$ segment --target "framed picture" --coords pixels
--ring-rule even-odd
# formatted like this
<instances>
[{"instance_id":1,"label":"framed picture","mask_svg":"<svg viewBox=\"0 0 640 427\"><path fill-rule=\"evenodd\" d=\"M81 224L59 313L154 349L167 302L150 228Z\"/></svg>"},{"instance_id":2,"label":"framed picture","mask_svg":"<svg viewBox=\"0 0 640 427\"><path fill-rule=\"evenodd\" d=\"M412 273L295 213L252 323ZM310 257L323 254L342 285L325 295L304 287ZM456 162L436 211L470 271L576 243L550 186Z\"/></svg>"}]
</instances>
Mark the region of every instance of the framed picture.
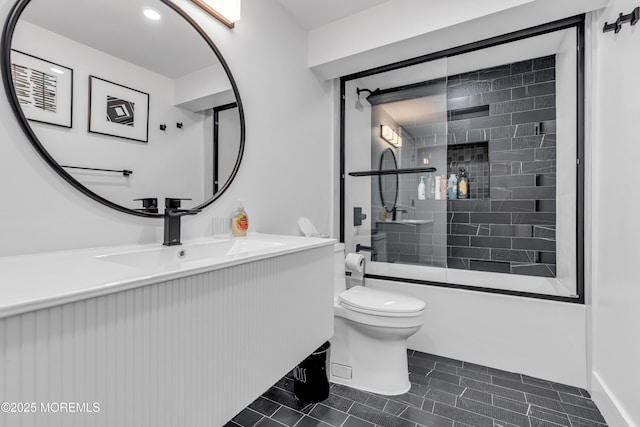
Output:
<instances>
[{"instance_id":1,"label":"framed picture","mask_svg":"<svg viewBox=\"0 0 640 427\"><path fill-rule=\"evenodd\" d=\"M148 142L149 94L93 76L89 76L89 132L144 142Z\"/></svg>"},{"instance_id":2,"label":"framed picture","mask_svg":"<svg viewBox=\"0 0 640 427\"><path fill-rule=\"evenodd\" d=\"M15 50L11 50L11 69L12 79L18 101L27 120L45 123L68 128L72 128L73 69Z\"/></svg>"}]
</instances>

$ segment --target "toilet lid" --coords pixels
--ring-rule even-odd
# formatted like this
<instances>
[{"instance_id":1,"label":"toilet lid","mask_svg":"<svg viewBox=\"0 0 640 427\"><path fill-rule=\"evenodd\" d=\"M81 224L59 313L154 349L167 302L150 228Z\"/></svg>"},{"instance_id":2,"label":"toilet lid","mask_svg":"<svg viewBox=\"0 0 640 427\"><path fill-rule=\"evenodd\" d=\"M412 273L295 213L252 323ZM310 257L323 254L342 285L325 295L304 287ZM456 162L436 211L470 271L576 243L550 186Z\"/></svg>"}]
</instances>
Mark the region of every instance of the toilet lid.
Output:
<instances>
[{"instance_id":1,"label":"toilet lid","mask_svg":"<svg viewBox=\"0 0 640 427\"><path fill-rule=\"evenodd\" d=\"M355 286L350 289L340 294L339 297L340 304L347 308L352 307L358 309L383 313L414 313L424 310L426 304L422 300L412 297L400 294L359 286Z\"/></svg>"}]
</instances>

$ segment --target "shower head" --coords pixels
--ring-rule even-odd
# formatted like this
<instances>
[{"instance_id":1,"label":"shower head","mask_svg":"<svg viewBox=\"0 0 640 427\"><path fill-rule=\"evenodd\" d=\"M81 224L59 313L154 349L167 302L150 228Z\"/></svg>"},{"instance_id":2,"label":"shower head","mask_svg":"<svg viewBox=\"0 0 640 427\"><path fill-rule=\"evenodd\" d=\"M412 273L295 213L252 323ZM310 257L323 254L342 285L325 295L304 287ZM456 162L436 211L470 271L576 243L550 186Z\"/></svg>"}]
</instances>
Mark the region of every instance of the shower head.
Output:
<instances>
[{"instance_id":1,"label":"shower head","mask_svg":"<svg viewBox=\"0 0 640 427\"><path fill-rule=\"evenodd\" d=\"M361 89L360 88L356 88L357 95L357 99L355 103L355 107L358 111L362 112L364 110L364 106L360 100L360 94L363 92L368 92L369 96L376 95L380 93L380 89L378 88L377 87L374 91L365 88Z\"/></svg>"}]
</instances>

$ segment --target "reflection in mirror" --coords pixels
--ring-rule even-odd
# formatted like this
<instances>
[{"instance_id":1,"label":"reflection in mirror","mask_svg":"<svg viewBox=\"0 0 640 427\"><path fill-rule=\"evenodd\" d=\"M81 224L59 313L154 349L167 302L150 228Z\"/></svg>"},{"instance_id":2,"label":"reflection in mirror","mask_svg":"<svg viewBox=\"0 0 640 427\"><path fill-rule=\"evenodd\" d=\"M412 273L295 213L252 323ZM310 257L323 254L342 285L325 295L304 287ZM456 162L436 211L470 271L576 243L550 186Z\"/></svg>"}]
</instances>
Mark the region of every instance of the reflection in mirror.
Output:
<instances>
[{"instance_id":1,"label":"reflection in mirror","mask_svg":"<svg viewBox=\"0 0 640 427\"><path fill-rule=\"evenodd\" d=\"M395 211L398 195L398 183L399 179L397 174L392 175L383 175L378 177L379 191L382 205L386 213L395 216ZM380 157L379 166L379 170L393 170L398 169L398 167L395 155L392 149L389 148L384 151Z\"/></svg>"},{"instance_id":2,"label":"reflection in mirror","mask_svg":"<svg viewBox=\"0 0 640 427\"><path fill-rule=\"evenodd\" d=\"M243 151L244 123L241 104L233 80L215 47L184 13L163 0L114 0L107 2L89 2L82 0L20 0L17 5L26 5L16 24L11 43L11 70L17 97L31 130L54 166L64 166L63 176L89 195L117 209L132 213L143 205L134 199L157 198L162 209L165 197L192 199L182 204L186 208L203 207L220 195L227 187L237 170Z\"/></svg>"},{"instance_id":3,"label":"reflection in mirror","mask_svg":"<svg viewBox=\"0 0 640 427\"><path fill-rule=\"evenodd\" d=\"M363 73L345 83L345 167L347 172L364 169L360 159L370 158L370 168L376 168L381 152L394 151L401 169L433 166L436 173L407 173L399 175L399 182L371 182L371 216L377 220L370 235L371 243L384 248L387 263L394 263L393 272L400 277L416 279L419 271L421 280L487 286L487 279L477 272L511 274L504 280L531 285L534 292L565 296L578 294L576 223L579 181L576 160L579 156L579 56L579 27L571 27L530 37L375 74ZM345 213L350 211L351 205L366 206L360 187L365 177L346 181ZM399 192L393 213L403 212L401 217L388 217L389 205L386 189L394 183ZM358 230L347 229L344 236L347 246L369 243ZM380 88L355 108L357 88ZM379 131L387 127L402 137L402 144L395 145ZM457 197L457 183L462 175L465 179L465 198ZM389 266L372 265L372 274L391 271ZM443 269L402 269L405 264L426 267L447 267ZM548 284L548 288L540 290L539 283Z\"/></svg>"}]
</instances>

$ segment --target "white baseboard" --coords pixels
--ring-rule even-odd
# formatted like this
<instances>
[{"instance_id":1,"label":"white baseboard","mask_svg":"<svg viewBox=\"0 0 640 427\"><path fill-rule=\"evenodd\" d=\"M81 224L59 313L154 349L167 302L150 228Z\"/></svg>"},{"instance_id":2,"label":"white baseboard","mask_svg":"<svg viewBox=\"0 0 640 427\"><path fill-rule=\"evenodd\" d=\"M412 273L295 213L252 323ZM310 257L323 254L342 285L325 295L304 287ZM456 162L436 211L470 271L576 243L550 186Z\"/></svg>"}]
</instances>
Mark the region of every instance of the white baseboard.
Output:
<instances>
[{"instance_id":1,"label":"white baseboard","mask_svg":"<svg viewBox=\"0 0 640 427\"><path fill-rule=\"evenodd\" d=\"M600 377L598 373L594 371L592 374L592 392L591 390L592 399L596 404L610 427L639 427L638 425L633 423L630 416L626 412L606 384Z\"/></svg>"}]
</instances>

